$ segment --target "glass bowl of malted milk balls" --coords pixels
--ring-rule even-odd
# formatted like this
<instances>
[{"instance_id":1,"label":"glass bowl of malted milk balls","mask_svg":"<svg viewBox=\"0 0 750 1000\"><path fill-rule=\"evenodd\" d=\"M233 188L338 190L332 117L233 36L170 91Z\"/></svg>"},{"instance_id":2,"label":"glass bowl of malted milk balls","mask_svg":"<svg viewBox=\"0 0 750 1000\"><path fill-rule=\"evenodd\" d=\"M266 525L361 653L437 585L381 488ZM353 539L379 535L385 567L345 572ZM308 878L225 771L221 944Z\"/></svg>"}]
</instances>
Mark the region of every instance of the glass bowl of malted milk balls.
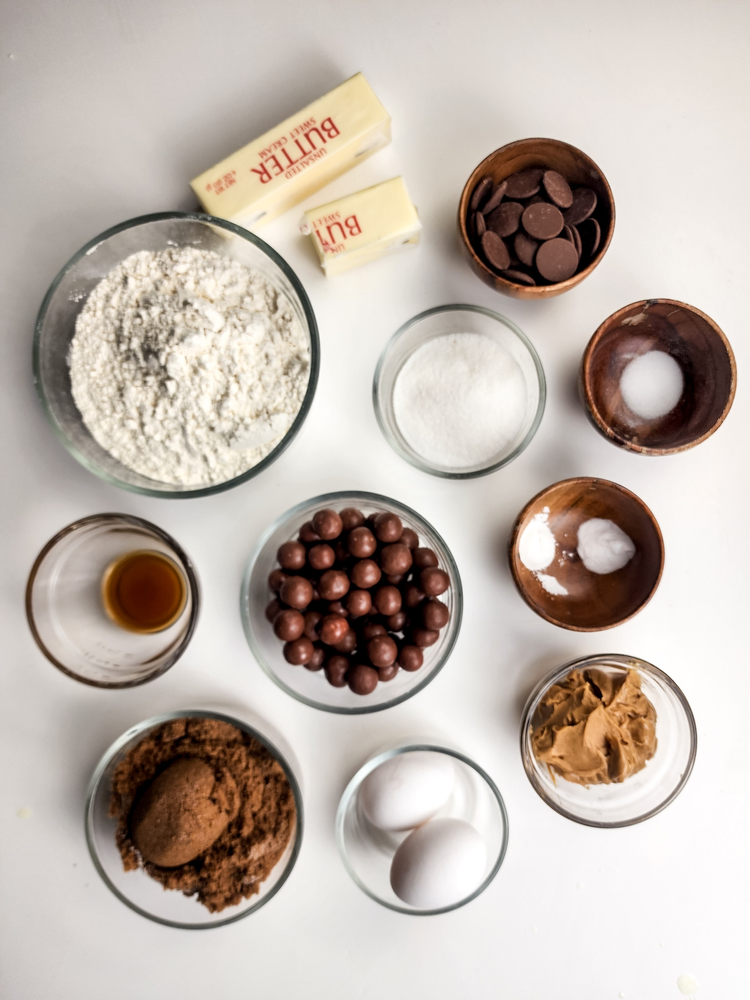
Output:
<instances>
[{"instance_id":1,"label":"glass bowl of malted milk balls","mask_svg":"<svg viewBox=\"0 0 750 1000\"><path fill-rule=\"evenodd\" d=\"M263 534L248 562L241 589L241 614L247 641L256 660L274 682L297 700L316 708L340 714L359 714L384 710L415 695L434 679L450 657L460 629L463 602L460 574L448 547L436 530L415 511L393 499L366 492L338 492L309 499L281 515Z\"/></svg>"},{"instance_id":2,"label":"glass bowl of malted milk balls","mask_svg":"<svg viewBox=\"0 0 750 1000\"><path fill-rule=\"evenodd\" d=\"M404 459L424 472L445 478L464 479L487 475L509 464L529 446L541 422L546 400L545 376L539 356L525 334L510 320L485 308L472 305L453 304L430 309L409 320L391 338L378 361L373 384L373 404L378 423L388 443Z\"/></svg>"},{"instance_id":3,"label":"glass bowl of malted milk balls","mask_svg":"<svg viewBox=\"0 0 750 1000\"><path fill-rule=\"evenodd\" d=\"M356 884L371 898L392 910L417 915L434 915L457 909L479 896L494 879L504 860L508 842L508 818L502 796L491 778L482 768L459 751L427 740L420 742L404 741L371 757L350 780L339 803L336 825L338 847L345 867Z\"/></svg>"},{"instance_id":4,"label":"glass bowl of malted milk balls","mask_svg":"<svg viewBox=\"0 0 750 1000\"><path fill-rule=\"evenodd\" d=\"M47 418L64 446L80 464L107 482L136 493L168 499L212 495L253 478L274 462L298 434L313 401L319 368L319 344L316 320L305 290L288 264L258 236L225 220L192 213L165 212L128 220L93 238L66 263L46 293L37 318L33 349L34 383Z\"/></svg>"}]
</instances>

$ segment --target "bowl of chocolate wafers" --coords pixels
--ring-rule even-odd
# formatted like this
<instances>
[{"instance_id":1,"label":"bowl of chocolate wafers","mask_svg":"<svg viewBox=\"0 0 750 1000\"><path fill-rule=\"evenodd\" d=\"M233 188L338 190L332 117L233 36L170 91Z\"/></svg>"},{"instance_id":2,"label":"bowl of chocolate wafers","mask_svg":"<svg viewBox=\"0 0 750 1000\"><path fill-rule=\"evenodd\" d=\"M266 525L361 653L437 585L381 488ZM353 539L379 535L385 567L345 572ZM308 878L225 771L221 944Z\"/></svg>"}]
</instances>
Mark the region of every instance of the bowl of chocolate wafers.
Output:
<instances>
[{"instance_id":1,"label":"bowl of chocolate wafers","mask_svg":"<svg viewBox=\"0 0 750 1000\"><path fill-rule=\"evenodd\" d=\"M559 295L580 283L595 269L607 251L614 232L615 207L611 189L602 171L587 155L572 145L555 139L531 138L507 144L487 156L473 171L462 192L458 213L459 234L473 271L489 286L515 298L538 299Z\"/></svg>"}]
</instances>

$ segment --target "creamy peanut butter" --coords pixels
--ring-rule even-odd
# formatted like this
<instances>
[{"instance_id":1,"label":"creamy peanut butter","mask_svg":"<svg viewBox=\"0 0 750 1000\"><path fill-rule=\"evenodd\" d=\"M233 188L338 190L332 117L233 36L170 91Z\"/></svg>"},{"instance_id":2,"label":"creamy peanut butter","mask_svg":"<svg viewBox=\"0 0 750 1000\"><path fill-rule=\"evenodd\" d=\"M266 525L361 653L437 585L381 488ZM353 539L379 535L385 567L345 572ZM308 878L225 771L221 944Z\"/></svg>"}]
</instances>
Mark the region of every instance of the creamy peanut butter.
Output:
<instances>
[{"instance_id":1,"label":"creamy peanut butter","mask_svg":"<svg viewBox=\"0 0 750 1000\"><path fill-rule=\"evenodd\" d=\"M582 785L621 782L641 770L654 755L657 744L655 732L656 713L653 705L643 693L639 674L632 669L619 676L593 669L584 671L574 670L560 682L551 686L540 702L532 736L533 749L538 761L547 764L552 774Z\"/></svg>"}]
</instances>

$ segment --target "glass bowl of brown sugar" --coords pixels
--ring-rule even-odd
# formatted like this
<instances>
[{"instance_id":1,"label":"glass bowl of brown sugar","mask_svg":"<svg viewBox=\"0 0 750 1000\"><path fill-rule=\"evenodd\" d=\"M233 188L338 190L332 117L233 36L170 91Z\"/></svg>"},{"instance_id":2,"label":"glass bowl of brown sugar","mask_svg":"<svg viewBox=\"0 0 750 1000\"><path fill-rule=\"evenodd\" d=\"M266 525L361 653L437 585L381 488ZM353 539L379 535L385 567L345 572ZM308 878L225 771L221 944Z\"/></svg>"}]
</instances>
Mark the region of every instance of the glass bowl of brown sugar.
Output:
<instances>
[{"instance_id":1,"label":"glass bowl of brown sugar","mask_svg":"<svg viewBox=\"0 0 750 1000\"><path fill-rule=\"evenodd\" d=\"M303 807L300 787L288 759L266 735L243 720L218 711L186 709L157 716L134 725L114 742L97 765L90 783L85 808L85 833L93 863L106 885L125 904L139 914L164 925L187 929L207 929L235 922L258 910L280 890L294 867L302 843Z\"/></svg>"}]
</instances>

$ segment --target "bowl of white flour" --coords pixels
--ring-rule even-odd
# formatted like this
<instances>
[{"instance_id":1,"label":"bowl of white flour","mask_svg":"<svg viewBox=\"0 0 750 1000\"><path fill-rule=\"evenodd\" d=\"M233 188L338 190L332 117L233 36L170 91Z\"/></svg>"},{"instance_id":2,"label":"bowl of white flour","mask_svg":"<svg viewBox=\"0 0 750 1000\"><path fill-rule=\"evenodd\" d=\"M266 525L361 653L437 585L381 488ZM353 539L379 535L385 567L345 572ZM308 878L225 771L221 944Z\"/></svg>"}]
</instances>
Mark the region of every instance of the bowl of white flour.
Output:
<instances>
[{"instance_id":1,"label":"bowl of white flour","mask_svg":"<svg viewBox=\"0 0 750 1000\"><path fill-rule=\"evenodd\" d=\"M393 335L379 359L373 382L373 404L380 429L397 454L421 470L443 478L466 479L489 474L513 461L530 443L541 423L546 397L545 377L539 357L527 337L510 320L480 306L455 304L433 308L412 318Z\"/></svg>"},{"instance_id":2,"label":"bowl of white flour","mask_svg":"<svg viewBox=\"0 0 750 1000\"><path fill-rule=\"evenodd\" d=\"M59 273L43 301L36 324L33 359L36 388L51 424L73 456L103 479L134 492L161 497L195 497L228 489L255 476L275 460L295 437L309 410L316 387L319 363L319 341L314 313L302 285L287 263L257 236L223 220L190 213L171 212L142 217L120 224L84 246Z\"/></svg>"}]
</instances>

